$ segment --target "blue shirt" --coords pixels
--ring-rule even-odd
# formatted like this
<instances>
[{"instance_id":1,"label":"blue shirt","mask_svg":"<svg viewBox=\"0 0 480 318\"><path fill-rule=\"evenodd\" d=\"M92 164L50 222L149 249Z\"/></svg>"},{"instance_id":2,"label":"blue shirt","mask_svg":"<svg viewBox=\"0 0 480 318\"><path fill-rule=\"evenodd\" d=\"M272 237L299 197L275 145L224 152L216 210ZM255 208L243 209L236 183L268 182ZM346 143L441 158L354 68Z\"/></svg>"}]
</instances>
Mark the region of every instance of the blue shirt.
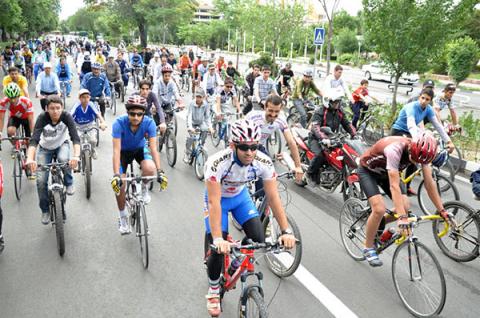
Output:
<instances>
[{"instance_id":1,"label":"blue shirt","mask_svg":"<svg viewBox=\"0 0 480 318\"><path fill-rule=\"evenodd\" d=\"M434 111L431 105L427 105L427 107L423 111L418 100L405 105L400 112L399 116L391 128L402 131L409 132L407 121L407 117L413 117L415 120L415 125L417 125L421 122L426 118L431 119L435 117Z\"/></svg>"},{"instance_id":2,"label":"blue shirt","mask_svg":"<svg viewBox=\"0 0 480 318\"><path fill-rule=\"evenodd\" d=\"M98 108L93 102L89 102L85 110L83 110L81 103L78 101L73 107L71 110L71 114L74 119L75 123L78 125L86 125L91 124L96 120L100 113L99 109Z\"/></svg>"},{"instance_id":3,"label":"blue shirt","mask_svg":"<svg viewBox=\"0 0 480 318\"><path fill-rule=\"evenodd\" d=\"M72 73L70 69L70 66L66 63L65 63L62 68L61 62L56 65L56 73L59 79L63 80L64 81L68 81L72 80Z\"/></svg>"},{"instance_id":4,"label":"blue shirt","mask_svg":"<svg viewBox=\"0 0 480 318\"><path fill-rule=\"evenodd\" d=\"M36 86L36 91L40 96L40 92L51 93L56 93L60 91L60 87L59 80L57 76L54 72L50 72L50 74L48 77L44 71L42 71L38 76Z\"/></svg>"},{"instance_id":5,"label":"blue shirt","mask_svg":"<svg viewBox=\"0 0 480 318\"><path fill-rule=\"evenodd\" d=\"M143 60L140 54L136 53L138 54L132 54L130 62L133 66L139 66L143 67Z\"/></svg>"},{"instance_id":6,"label":"blue shirt","mask_svg":"<svg viewBox=\"0 0 480 318\"><path fill-rule=\"evenodd\" d=\"M146 143L146 138L156 137L156 126L154 121L152 118L145 116L144 117L139 127L135 133L133 133L130 126L130 122L127 114L124 114L115 120L112 126L112 137L121 139L121 151L131 151L139 149L144 148Z\"/></svg>"},{"instance_id":7,"label":"blue shirt","mask_svg":"<svg viewBox=\"0 0 480 318\"><path fill-rule=\"evenodd\" d=\"M104 73L102 73L98 76L94 76L92 72L88 72L84 77L81 84L81 88L89 90L90 94L92 98L101 97L105 92L105 96L110 96L111 94L109 81Z\"/></svg>"}]
</instances>

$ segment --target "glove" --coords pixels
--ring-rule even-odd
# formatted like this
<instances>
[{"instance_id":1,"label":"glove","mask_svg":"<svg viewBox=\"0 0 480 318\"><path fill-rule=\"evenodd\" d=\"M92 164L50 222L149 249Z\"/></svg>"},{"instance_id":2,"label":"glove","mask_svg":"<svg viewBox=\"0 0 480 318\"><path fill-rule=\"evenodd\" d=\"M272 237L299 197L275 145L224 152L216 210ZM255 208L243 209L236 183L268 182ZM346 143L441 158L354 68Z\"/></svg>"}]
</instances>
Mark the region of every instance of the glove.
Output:
<instances>
[{"instance_id":1,"label":"glove","mask_svg":"<svg viewBox=\"0 0 480 318\"><path fill-rule=\"evenodd\" d=\"M120 190L122 186L122 182L123 183L119 174L115 174L111 180L111 184L112 188L116 195L118 195L120 194Z\"/></svg>"},{"instance_id":2,"label":"glove","mask_svg":"<svg viewBox=\"0 0 480 318\"><path fill-rule=\"evenodd\" d=\"M322 144L328 147L332 146L331 145L331 140L327 138L326 139L322 139Z\"/></svg>"},{"instance_id":3,"label":"glove","mask_svg":"<svg viewBox=\"0 0 480 318\"><path fill-rule=\"evenodd\" d=\"M166 175L164 174L163 170L158 170L157 173L157 182L160 183L160 187L162 191L166 189L168 185L168 179Z\"/></svg>"}]
</instances>

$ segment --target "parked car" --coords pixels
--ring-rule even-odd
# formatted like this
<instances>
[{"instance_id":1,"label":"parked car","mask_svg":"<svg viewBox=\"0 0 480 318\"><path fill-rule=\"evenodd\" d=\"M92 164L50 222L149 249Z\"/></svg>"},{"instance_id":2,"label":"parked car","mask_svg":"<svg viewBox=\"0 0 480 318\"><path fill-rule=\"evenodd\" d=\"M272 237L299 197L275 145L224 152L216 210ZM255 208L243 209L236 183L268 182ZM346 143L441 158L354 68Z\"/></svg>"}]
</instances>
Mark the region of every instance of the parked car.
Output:
<instances>
[{"instance_id":1,"label":"parked car","mask_svg":"<svg viewBox=\"0 0 480 318\"><path fill-rule=\"evenodd\" d=\"M373 63L365 65L362 68L365 78L369 80L382 80L387 81L392 83L394 82L394 78L393 74L389 72L386 68L384 63L380 62L373 62ZM419 81L419 77L418 74L411 74L403 73L399 79L399 84L413 85Z\"/></svg>"}]
</instances>

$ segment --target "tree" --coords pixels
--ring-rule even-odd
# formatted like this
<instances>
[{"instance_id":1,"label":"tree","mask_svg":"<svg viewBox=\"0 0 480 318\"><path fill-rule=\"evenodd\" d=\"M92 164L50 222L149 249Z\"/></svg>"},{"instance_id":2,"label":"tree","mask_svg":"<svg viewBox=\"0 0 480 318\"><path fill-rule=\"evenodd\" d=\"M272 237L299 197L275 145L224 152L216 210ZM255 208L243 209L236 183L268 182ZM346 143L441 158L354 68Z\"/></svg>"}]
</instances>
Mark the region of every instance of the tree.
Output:
<instances>
[{"instance_id":1,"label":"tree","mask_svg":"<svg viewBox=\"0 0 480 318\"><path fill-rule=\"evenodd\" d=\"M4 32L1 32L2 36L2 41L6 41L7 37L6 33L8 32L23 31L26 27L24 22L22 18L22 10L18 3L18 1L14 0L6 0L2 2L2 6L0 12L0 29Z\"/></svg>"},{"instance_id":2,"label":"tree","mask_svg":"<svg viewBox=\"0 0 480 318\"><path fill-rule=\"evenodd\" d=\"M466 37L455 40L448 44L447 49L447 53L448 71L449 75L457 84L466 79L477 63L479 58L480 51L478 46L474 40L469 37Z\"/></svg>"},{"instance_id":3,"label":"tree","mask_svg":"<svg viewBox=\"0 0 480 318\"><path fill-rule=\"evenodd\" d=\"M25 21L26 29L26 34L32 36L39 33L57 29L59 21L59 14L61 9L60 0L37 0L33 1L29 0L17 0L22 10L23 21Z\"/></svg>"},{"instance_id":4,"label":"tree","mask_svg":"<svg viewBox=\"0 0 480 318\"><path fill-rule=\"evenodd\" d=\"M340 0L329 0L331 1L323 0L319 0L320 3L326 15L328 21L327 44L327 57L326 55L327 63L327 67L326 71L327 75L330 74L330 67L331 47L332 42L334 27L334 21L333 21L335 13L337 10Z\"/></svg>"},{"instance_id":5,"label":"tree","mask_svg":"<svg viewBox=\"0 0 480 318\"><path fill-rule=\"evenodd\" d=\"M355 31L357 34L360 28L360 21L358 17L351 16L348 12L344 10L341 10L334 14L333 23L337 28L346 29L348 29L354 31Z\"/></svg>"},{"instance_id":6,"label":"tree","mask_svg":"<svg viewBox=\"0 0 480 318\"><path fill-rule=\"evenodd\" d=\"M430 61L444 45L446 40L445 31L450 22L450 16L453 6L453 0L425 0L421 1L403 0L363 0L365 29L367 39L385 63L387 68L393 75L395 84L392 105L394 114L396 112L398 81L402 73L424 72L428 70Z\"/></svg>"},{"instance_id":7,"label":"tree","mask_svg":"<svg viewBox=\"0 0 480 318\"><path fill-rule=\"evenodd\" d=\"M335 37L334 39L335 49L338 55L345 53L352 53L356 52L358 46L358 42L357 40L355 31L348 29L341 29Z\"/></svg>"}]
</instances>

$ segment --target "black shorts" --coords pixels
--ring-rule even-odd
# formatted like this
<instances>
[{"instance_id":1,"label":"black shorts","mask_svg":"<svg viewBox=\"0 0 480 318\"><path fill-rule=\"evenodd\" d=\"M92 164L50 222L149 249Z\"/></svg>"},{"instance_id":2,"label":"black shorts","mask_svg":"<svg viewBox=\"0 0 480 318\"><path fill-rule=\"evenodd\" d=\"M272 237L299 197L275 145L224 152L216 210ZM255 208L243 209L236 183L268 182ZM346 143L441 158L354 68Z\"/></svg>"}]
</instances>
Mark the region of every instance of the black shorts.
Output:
<instances>
[{"instance_id":1,"label":"black shorts","mask_svg":"<svg viewBox=\"0 0 480 318\"><path fill-rule=\"evenodd\" d=\"M127 172L128 167L133 161L134 159L139 165L144 160L153 160L149 149L146 145L145 147L130 151L121 151L120 156L120 161L121 165L120 170L120 174L123 174Z\"/></svg>"},{"instance_id":2,"label":"black shorts","mask_svg":"<svg viewBox=\"0 0 480 318\"><path fill-rule=\"evenodd\" d=\"M8 121L7 127L15 126L17 129L21 126L23 126L25 133L25 137L31 137L30 127L28 119L23 119L16 117L10 117Z\"/></svg>"},{"instance_id":3,"label":"black shorts","mask_svg":"<svg viewBox=\"0 0 480 318\"><path fill-rule=\"evenodd\" d=\"M363 167L359 167L357 171L358 175L360 179L360 185L362 190L365 194L367 198L369 198L375 195L381 194L379 188L380 187L391 200L392 198L388 174L383 174L383 175L370 171ZM406 188L404 183L400 179L400 185L401 193L406 195Z\"/></svg>"}]
</instances>

